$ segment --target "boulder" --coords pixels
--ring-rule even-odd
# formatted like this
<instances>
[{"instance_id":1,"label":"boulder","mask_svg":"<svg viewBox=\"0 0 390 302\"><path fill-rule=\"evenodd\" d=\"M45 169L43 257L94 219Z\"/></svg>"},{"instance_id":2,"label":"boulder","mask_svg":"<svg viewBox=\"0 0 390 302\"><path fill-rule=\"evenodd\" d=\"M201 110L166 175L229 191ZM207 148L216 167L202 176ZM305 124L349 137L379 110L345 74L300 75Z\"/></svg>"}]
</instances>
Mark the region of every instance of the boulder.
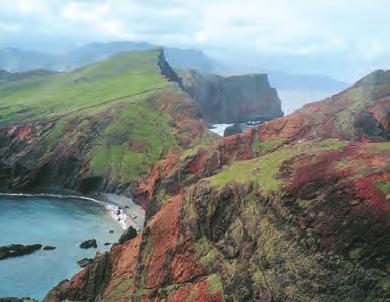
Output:
<instances>
[{"instance_id":1,"label":"boulder","mask_svg":"<svg viewBox=\"0 0 390 302\"><path fill-rule=\"evenodd\" d=\"M25 255L30 254L42 248L41 244L26 245L18 244L10 244L12 245L4 246L0 247L0 260L6 259L7 258L21 256Z\"/></svg>"},{"instance_id":2,"label":"boulder","mask_svg":"<svg viewBox=\"0 0 390 302\"><path fill-rule=\"evenodd\" d=\"M97 244L96 239L90 239L85 241L80 244L80 248L85 249L93 248L97 248Z\"/></svg>"},{"instance_id":3,"label":"boulder","mask_svg":"<svg viewBox=\"0 0 390 302\"><path fill-rule=\"evenodd\" d=\"M78 261L77 262L81 268L83 268L94 261L93 260L92 258L84 258Z\"/></svg>"},{"instance_id":4,"label":"boulder","mask_svg":"<svg viewBox=\"0 0 390 302\"><path fill-rule=\"evenodd\" d=\"M130 240L136 237L137 235L137 231L134 227L130 226L129 226L121 236L119 240L119 243L122 244L129 240Z\"/></svg>"},{"instance_id":5,"label":"boulder","mask_svg":"<svg viewBox=\"0 0 390 302\"><path fill-rule=\"evenodd\" d=\"M53 250L57 248L53 246L52 246L45 246L44 245L43 250Z\"/></svg>"}]
</instances>

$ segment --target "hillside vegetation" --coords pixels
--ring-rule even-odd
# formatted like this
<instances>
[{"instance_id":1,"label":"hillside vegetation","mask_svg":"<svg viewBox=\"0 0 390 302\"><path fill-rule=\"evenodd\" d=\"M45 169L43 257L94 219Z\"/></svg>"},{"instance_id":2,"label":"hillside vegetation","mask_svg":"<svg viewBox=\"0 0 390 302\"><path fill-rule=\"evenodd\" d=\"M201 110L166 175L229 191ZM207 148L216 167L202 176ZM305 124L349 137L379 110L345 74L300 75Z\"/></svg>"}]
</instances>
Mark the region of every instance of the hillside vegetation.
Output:
<instances>
[{"instance_id":1,"label":"hillside vegetation","mask_svg":"<svg viewBox=\"0 0 390 302\"><path fill-rule=\"evenodd\" d=\"M4 180L1 188L9 190L18 189L30 190L41 187L54 187L85 191L116 188L122 184L128 184L148 172L153 162L162 158L172 147L177 146L182 149L203 139L208 140L211 136L198 119L197 106L183 93L175 79L175 74L167 63L160 49L142 52L122 53L101 61L67 73L35 72L28 72L20 74L5 74L0 82L0 153L1 167L0 178Z\"/></svg>"}]
</instances>

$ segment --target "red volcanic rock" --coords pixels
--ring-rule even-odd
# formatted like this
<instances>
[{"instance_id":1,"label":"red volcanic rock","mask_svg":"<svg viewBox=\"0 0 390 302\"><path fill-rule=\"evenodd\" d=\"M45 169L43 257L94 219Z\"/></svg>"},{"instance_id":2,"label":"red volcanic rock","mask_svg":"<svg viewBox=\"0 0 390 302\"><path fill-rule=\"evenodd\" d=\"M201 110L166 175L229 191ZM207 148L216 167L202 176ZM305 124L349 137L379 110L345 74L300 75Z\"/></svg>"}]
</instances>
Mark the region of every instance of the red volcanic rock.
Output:
<instances>
[{"instance_id":1,"label":"red volcanic rock","mask_svg":"<svg viewBox=\"0 0 390 302\"><path fill-rule=\"evenodd\" d=\"M194 252L190 242L179 243L179 228L182 199L182 195L178 195L171 198L170 202L161 208L161 209L151 220L149 230L149 236L148 241L151 245L151 251L148 257L148 261L144 262L144 267L147 272L146 288L159 288L162 284L168 280L173 280L182 283L194 277L200 273L200 267L195 263ZM167 269L171 271L167 276Z\"/></svg>"},{"instance_id":2,"label":"red volcanic rock","mask_svg":"<svg viewBox=\"0 0 390 302\"><path fill-rule=\"evenodd\" d=\"M262 140L274 139L278 137L297 138L302 138L307 133L306 129L308 128L307 125L311 122L308 122L306 117L298 112L295 112L283 118L280 118L263 124L258 127L259 139Z\"/></svg>"},{"instance_id":3,"label":"red volcanic rock","mask_svg":"<svg viewBox=\"0 0 390 302\"><path fill-rule=\"evenodd\" d=\"M212 142L205 146L196 146L182 154L180 150L170 150L163 159L153 165L150 174L136 183L135 198L145 206L147 214L145 228L139 237L123 245L114 246L108 255L99 257L69 283L64 283L51 292L54 296L69 300L92 301L219 301L231 299L247 301L380 301L390 298L386 284L390 257L389 244L390 210L388 189L390 160L387 138L388 108L389 79L380 72L371 75L347 90L325 101L310 104L289 116L268 122L241 134ZM105 272L106 279L96 272Z\"/></svg>"},{"instance_id":4,"label":"red volcanic rock","mask_svg":"<svg viewBox=\"0 0 390 302\"><path fill-rule=\"evenodd\" d=\"M144 265L147 275L146 288L155 288L160 286L164 282L166 277L165 272L165 265L167 260L168 253L172 252L176 249L179 232L179 219L182 200L181 196L174 196L168 204L161 208L161 209L152 219L150 223L150 243L152 246L148 261Z\"/></svg>"},{"instance_id":5,"label":"red volcanic rock","mask_svg":"<svg viewBox=\"0 0 390 302\"><path fill-rule=\"evenodd\" d=\"M135 239L126 242L122 245L114 245L110 253L110 257L112 265L111 269L112 273L108 283L105 288L103 296L103 300L107 300L110 301L113 294L118 286L118 281L125 282L133 278L137 267L137 260L139 256L140 250L141 236L137 236ZM127 289L127 295L130 295L134 290L134 286Z\"/></svg>"},{"instance_id":6,"label":"red volcanic rock","mask_svg":"<svg viewBox=\"0 0 390 302\"><path fill-rule=\"evenodd\" d=\"M195 255L195 251L193 247L191 239L187 239L184 243L179 245L177 249L174 257L172 261L171 268L172 268L170 278L178 283L183 283L188 281L202 274L203 270L197 262Z\"/></svg>"},{"instance_id":7,"label":"red volcanic rock","mask_svg":"<svg viewBox=\"0 0 390 302\"><path fill-rule=\"evenodd\" d=\"M200 302L221 302L223 297L221 293L213 294L209 294L207 290L209 285L208 285L207 281L202 281L186 285L181 287L171 295L168 297L167 302L179 302L183 301Z\"/></svg>"},{"instance_id":8,"label":"red volcanic rock","mask_svg":"<svg viewBox=\"0 0 390 302\"><path fill-rule=\"evenodd\" d=\"M201 176L203 171L202 168L206 158L208 155L208 151L203 148L200 148L197 153L196 152L195 158L191 163L189 167L189 171L193 174L198 175L196 176Z\"/></svg>"}]
</instances>

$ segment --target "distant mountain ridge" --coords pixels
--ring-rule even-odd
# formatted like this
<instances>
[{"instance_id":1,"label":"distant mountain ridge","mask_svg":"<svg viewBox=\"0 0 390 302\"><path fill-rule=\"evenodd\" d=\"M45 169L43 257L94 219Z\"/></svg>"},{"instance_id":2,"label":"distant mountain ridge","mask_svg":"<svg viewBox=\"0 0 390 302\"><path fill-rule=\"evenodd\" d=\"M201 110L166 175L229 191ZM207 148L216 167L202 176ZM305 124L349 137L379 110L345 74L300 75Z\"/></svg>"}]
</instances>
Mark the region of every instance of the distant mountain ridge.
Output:
<instances>
[{"instance_id":1,"label":"distant mountain ridge","mask_svg":"<svg viewBox=\"0 0 390 302\"><path fill-rule=\"evenodd\" d=\"M301 74L291 73L287 71L276 71L270 70L264 71L264 66L255 63L249 70L245 64L240 64L233 60L232 61L223 63L216 59L207 56L203 51L196 49L184 49L172 47L163 47L166 59L173 68L183 70L196 70L202 73L215 73L225 76L229 76L246 73L268 73L270 83L278 92L279 96L282 101L282 109L287 114L294 111L306 103L322 99L339 92L350 85L327 75L317 74ZM111 55L123 52L148 50L159 48L160 46L145 42L124 42L92 43L76 48L70 50L63 54L53 53L49 50L45 51L38 51L26 50L18 48L8 48L0 49L0 69L14 72L27 71L37 69L44 69L54 71L67 71L84 66L88 64L96 62Z\"/></svg>"},{"instance_id":2,"label":"distant mountain ridge","mask_svg":"<svg viewBox=\"0 0 390 302\"><path fill-rule=\"evenodd\" d=\"M111 42L109 43L91 43L81 47L76 48L62 54L58 54L34 51L17 48L8 48L0 49L0 69L16 72L26 71L36 69L43 69L59 71L68 71L100 60L117 53L132 51L141 51L150 50L163 47L167 61L175 68L184 69L196 69L203 72L211 72L214 68L214 62L201 51L196 49L185 49L170 47L164 47L144 42Z\"/></svg>"}]
</instances>

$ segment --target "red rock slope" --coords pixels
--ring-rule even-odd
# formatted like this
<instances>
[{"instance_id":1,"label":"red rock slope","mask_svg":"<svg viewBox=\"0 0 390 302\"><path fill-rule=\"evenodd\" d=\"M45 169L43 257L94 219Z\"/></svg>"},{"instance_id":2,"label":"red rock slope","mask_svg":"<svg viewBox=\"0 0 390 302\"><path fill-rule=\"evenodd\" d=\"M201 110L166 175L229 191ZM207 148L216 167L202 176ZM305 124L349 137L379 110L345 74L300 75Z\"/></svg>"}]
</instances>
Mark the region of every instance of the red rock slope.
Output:
<instances>
[{"instance_id":1,"label":"red rock slope","mask_svg":"<svg viewBox=\"0 0 390 302\"><path fill-rule=\"evenodd\" d=\"M385 301L389 298L390 228L390 147L388 139L390 72L375 72L340 94L324 101L308 105L290 116L266 123L241 135L230 137L208 145L200 145L181 155L169 154L166 159L154 165L149 176L139 182L136 197L147 209L147 219L144 230L137 238L122 245L115 245L109 254L98 256L94 262L69 281L64 281L50 292L45 301L175 301Z\"/></svg>"}]
</instances>

